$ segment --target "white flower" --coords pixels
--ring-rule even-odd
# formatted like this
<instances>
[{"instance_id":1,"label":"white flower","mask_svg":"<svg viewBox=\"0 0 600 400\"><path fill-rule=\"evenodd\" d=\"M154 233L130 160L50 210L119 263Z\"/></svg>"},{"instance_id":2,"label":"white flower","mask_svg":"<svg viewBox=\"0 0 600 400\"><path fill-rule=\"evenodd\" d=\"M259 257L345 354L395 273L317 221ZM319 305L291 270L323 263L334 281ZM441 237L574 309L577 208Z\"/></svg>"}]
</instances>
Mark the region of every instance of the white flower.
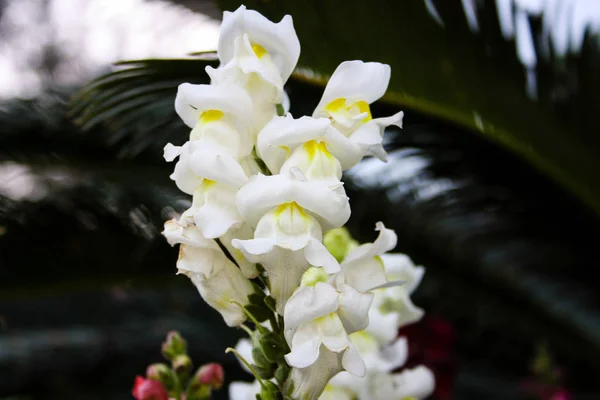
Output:
<instances>
[{"instance_id":1,"label":"white flower","mask_svg":"<svg viewBox=\"0 0 600 400\"><path fill-rule=\"evenodd\" d=\"M350 208L346 194L341 194L318 182L308 181L298 169L291 169L289 174L282 174L270 176L259 174L251 178L249 182L240 189L237 195L237 203L239 212L252 227L256 227L261 218L269 211L282 204L295 202L319 222L323 230L327 230L339 227L346 223L350 216Z\"/></svg>"},{"instance_id":2,"label":"white flower","mask_svg":"<svg viewBox=\"0 0 600 400\"><path fill-rule=\"evenodd\" d=\"M199 85L187 83L179 85L175 101L175 110L187 126L193 129L191 135L191 140L202 140L202 146L212 146L237 158L250 154L254 144L249 133L250 126L249 122L252 115L252 100L245 90L230 83L225 83L218 85Z\"/></svg>"},{"instance_id":3,"label":"white flower","mask_svg":"<svg viewBox=\"0 0 600 400\"><path fill-rule=\"evenodd\" d=\"M289 115L285 117L275 117L259 134L257 144L258 151L267 166L272 172L286 174L293 168L297 168L305 175L308 180L318 180L330 185L339 184L342 174L342 168L340 162L335 155L330 152L327 146L326 133L330 126L329 120L305 117L295 120ZM339 154L342 158L345 154Z\"/></svg>"},{"instance_id":4,"label":"white flower","mask_svg":"<svg viewBox=\"0 0 600 400\"><path fill-rule=\"evenodd\" d=\"M196 227L192 225L186 226L175 220L166 221L163 234L171 245L181 243L180 252L177 264L178 272L187 275L192 281L199 291L204 300L212 307L219 311L229 326L237 326L246 320L246 315L240 306L246 306L248 302L248 296L255 292L252 284L241 272L239 268L228 259L214 240L204 238Z\"/></svg>"},{"instance_id":5,"label":"white flower","mask_svg":"<svg viewBox=\"0 0 600 400\"><path fill-rule=\"evenodd\" d=\"M235 248L239 248L249 261L262 264L269 278L271 294L275 300L278 312L282 314L286 302L293 292L300 284L303 275L310 265L323 267L327 272L335 272L339 270L339 264L322 243L322 234L321 227L317 220L296 203L292 202L282 204L267 212L260 220L254 233L254 239L248 240L233 239L232 244Z\"/></svg>"},{"instance_id":6,"label":"white flower","mask_svg":"<svg viewBox=\"0 0 600 400\"><path fill-rule=\"evenodd\" d=\"M417 321L421 318L424 312L413 304L410 296L419 284L424 274L424 268L415 266L409 257L403 254L383 254L381 258L385 267L387 280L399 280L405 282L404 285L382 289L375 292L375 298L372 306L384 314L396 314L398 319L398 327Z\"/></svg>"},{"instance_id":7,"label":"white flower","mask_svg":"<svg viewBox=\"0 0 600 400\"><path fill-rule=\"evenodd\" d=\"M362 134L346 136L332 126L330 118L320 118L302 117L296 120L290 115L273 118L260 132L257 141L258 153L273 173L278 173L284 163L296 149L303 146L305 142L313 141L324 143L327 149L340 163L343 170L349 169L362 159L372 146L370 141L363 140ZM382 139L379 135L374 139L376 143L381 144Z\"/></svg>"},{"instance_id":8,"label":"white flower","mask_svg":"<svg viewBox=\"0 0 600 400\"><path fill-rule=\"evenodd\" d=\"M318 282L314 287L306 286L297 289L286 304L284 315L286 340L291 350L285 357L288 364L292 366L293 398L315 398L322 392L330 378L339 372L345 370L357 376L365 376L365 365L356 348L351 342L348 335L365 328L368 324L368 312L372 299L372 295L358 292L346 284L338 290L326 283Z\"/></svg>"},{"instance_id":9,"label":"white flower","mask_svg":"<svg viewBox=\"0 0 600 400\"><path fill-rule=\"evenodd\" d=\"M260 393L261 389L260 383L257 380L252 383L244 382L232 382L229 386L229 400L256 400L256 395Z\"/></svg>"},{"instance_id":10,"label":"white flower","mask_svg":"<svg viewBox=\"0 0 600 400\"><path fill-rule=\"evenodd\" d=\"M345 372L341 372L332 379L324 392L343 393L353 399L386 400L395 399L404 400L423 399L432 394L435 386L435 379L433 373L427 368L423 366L419 366L413 369L407 369L400 373L392 374L392 373L377 371L369 371L367 375L363 378L359 378L353 377ZM325 400L334 399L334 397L327 397L321 396L318 400ZM344 399L349 397L340 397Z\"/></svg>"},{"instance_id":11,"label":"white flower","mask_svg":"<svg viewBox=\"0 0 600 400\"><path fill-rule=\"evenodd\" d=\"M381 232L375 242L364 244L350 251L346 256L341 264L341 271L333 278L337 286L338 285L345 283L360 291L366 292L372 290L378 286L385 285L388 281L386 274L384 263L381 257L382 254L395 248L397 241L397 236L394 231L390 229L386 229L382 222L376 222L376 231Z\"/></svg>"},{"instance_id":12,"label":"white flower","mask_svg":"<svg viewBox=\"0 0 600 400\"><path fill-rule=\"evenodd\" d=\"M435 377L431 370L424 366L419 366L412 369L407 369L400 373L391 375L392 379L392 390L387 393L392 393L395 398L405 399L407 398L424 399L433 393L435 386ZM391 397L384 397L380 396L379 399L388 399Z\"/></svg>"},{"instance_id":13,"label":"white flower","mask_svg":"<svg viewBox=\"0 0 600 400\"><path fill-rule=\"evenodd\" d=\"M356 400L356 394L351 390L347 388L339 386L328 384L325 388L322 394L319 396L318 400Z\"/></svg>"},{"instance_id":14,"label":"white flower","mask_svg":"<svg viewBox=\"0 0 600 400\"><path fill-rule=\"evenodd\" d=\"M175 181L179 189L188 194L192 194L205 178L212 181L221 182L238 188L248 180L248 176L240 164L240 162L226 152L212 146L203 146L195 141L190 141L180 147L169 144L166 145L164 151L164 157L166 161L172 161L179 155L179 160L176 164L174 172L170 177Z\"/></svg>"},{"instance_id":15,"label":"white flower","mask_svg":"<svg viewBox=\"0 0 600 400\"><path fill-rule=\"evenodd\" d=\"M225 12L222 24L218 50L218 54L221 64L219 68L206 67L206 72L210 77L212 83L232 83L246 90L253 100L252 117L251 121L256 133L271 119L277 114L276 105L282 103L286 113L289 108L289 101L283 89L283 85L294 69L300 55L300 45L293 26L292 18L287 14L280 23L273 23L257 12L242 6L232 13Z\"/></svg>"},{"instance_id":16,"label":"white flower","mask_svg":"<svg viewBox=\"0 0 600 400\"><path fill-rule=\"evenodd\" d=\"M322 99L313 113L313 117L326 117L331 119L334 127L343 135L352 139L354 143L362 147L367 155L374 155L382 160L386 161L386 154L382 146L382 138L385 127L392 125L401 127L403 114L400 112L390 117L373 119L370 110L370 104L382 97L388 87L390 76L390 69L388 65L374 62L346 61L339 65L331 77L325 89Z\"/></svg>"},{"instance_id":17,"label":"white flower","mask_svg":"<svg viewBox=\"0 0 600 400\"><path fill-rule=\"evenodd\" d=\"M351 341L357 348L367 367L367 371L375 371L390 372L404 365L408 356L408 344L406 338L395 338L392 342L382 346L377 337L370 334L368 330L363 330L350 334Z\"/></svg>"},{"instance_id":18,"label":"white flower","mask_svg":"<svg viewBox=\"0 0 600 400\"><path fill-rule=\"evenodd\" d=\"M237 187L206 179L204 179L198 187L194 190L192 207L183 213L182 218L189 219L198 227L204 237L209 238L217 238L224 235L234 226L240 227L243 223L243 219L237 210L236 202Z\"/></svg>"},{"instance_id":19,"label":"white flower","mask_svg":"<svg viewBox=\"0 0 600 400\"><path fill-rule=\"evenodd\" d=\"M278 23L273 23L259 13L253 10L248 10L242 5L234 12L224 12L218 46L218 56L223 66L234 60L246 74L255 73L261 76L261 78L279 87L288 79L296 65L300 54L300 44L293 25L292 17L287 15Z\"/></svg>"}]
</instances>

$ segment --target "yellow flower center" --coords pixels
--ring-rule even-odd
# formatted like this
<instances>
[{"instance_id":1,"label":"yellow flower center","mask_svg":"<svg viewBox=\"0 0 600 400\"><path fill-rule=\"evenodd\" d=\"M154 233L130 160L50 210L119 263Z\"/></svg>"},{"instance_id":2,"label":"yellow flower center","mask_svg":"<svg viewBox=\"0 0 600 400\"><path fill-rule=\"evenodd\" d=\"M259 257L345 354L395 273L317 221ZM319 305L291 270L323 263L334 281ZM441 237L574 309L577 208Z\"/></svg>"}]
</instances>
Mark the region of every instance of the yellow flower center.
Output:
<instances>
[{"instance_id":1,"label":"yellow flower center","mask_svg":"<svg viewBox=\"0 0 600 400\"><path fill-rule=\"evenodd\" d=\"M201 188L205 191L209 189L213 186L214 186L216 182L214 180L204 179L201 184Z\"/></svg>"},{"instance_id":2,"label":"yellow flower center","mask_svg":"<svg viewBox=\"0 0 600 400\"><path fill-rule=\"evenodd\" d=\"M222 111L218 110L211 109L205 111L201 113L199 119L201 123L205 123L217 121L223 118L224 114Z\"/></svg>"},{"instance_id":3,"label":"yellow flower center","mask_svg":"<svg viewBox=\"0 0 600 400\"><path fill-rule=\"evenodd\" d=\"M360 122L364 123L372 120L372 116L369 104L364 101L357 101L348 105L347 104L347 100L344 98L339 98L332 101L325 106L325 110L336 120L335 116L341 116L348 119L360 114L367 113L367 116L360 121Z\"/></svg>"},{"instance_id":4,"label":"yellow flower center","mask_svg":"<svg viewBox=\"0 0 600 400\"><path fill-rule=\"evenodd\" d=\"M304 147L306 150L311 161L318 155L322 155L328 158L332 157L331 153L329 152L324 142L317 142L316 140L312 140L305 143Z\"/></svg>"},{"instance_id":5,"label":"yellow flower center","mask_svg":"<svg viewBox=\"0 0 600 400\"><path fill-rule=\"evenodd\" d=\"M255 54L259 59L263 57L267 52L265 48L259 44L258 44L254 43L256 44L252 44L252 49Z\"/></svg>"},{"instance_id":6,"label":"yellow flower center","mask_svg":"<svg viewBox=\"0 0 600 400\"><path fill-rule=\"evenodd\" d=\"M277 207L275 211L276 217L280 217L282 213L288 212L294 216L294 213L298 213L300 217L306 217L307 215L304 211L304 209L295 202L291 202L289 203L285 203L278 206Z\"/></svg>"}]
</instances>

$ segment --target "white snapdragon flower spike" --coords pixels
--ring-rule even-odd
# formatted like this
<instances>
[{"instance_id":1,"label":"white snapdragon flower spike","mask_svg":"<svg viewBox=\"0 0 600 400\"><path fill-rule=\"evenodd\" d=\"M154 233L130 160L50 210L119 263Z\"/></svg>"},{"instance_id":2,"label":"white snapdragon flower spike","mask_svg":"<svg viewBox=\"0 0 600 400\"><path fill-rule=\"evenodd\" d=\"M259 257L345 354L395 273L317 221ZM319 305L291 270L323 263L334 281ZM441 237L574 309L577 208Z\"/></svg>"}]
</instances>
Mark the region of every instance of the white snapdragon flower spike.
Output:
<instances>
[{"instance_id":1,"label":"white snapdragon flower spike","mask_svg":"<svg viewBox=\"0 0 600 400\"><path fill-rule=\"evenodd\" d=\"M291 172L288 176L282 175L269 176L259 175L255 177L238 192L237 199L238 210L249 224L256 227L253 240L233 240L232 245L243 253L250 262L263 264L269 278L271 295L276 299L277 311L282 315L286 301L300 284L304 272L311 266L323 267L327 273L334 273L340 270L339 264L322 243L322 230L339 226L349 218L350 211L347 196L316 182L305 181L303 176L296 177ZM299 171L291 171L300 175Z\"/></svg>"},{"instance_id":2,"label":"white snapdragon flower spike","mask_svg":"<svg viewBox=\"0 0 600 400\"><path fill-rule=\"evenodd\" d=\"M337 131L363 148L363 155L373 155L384 161L387 159L382 144L384 130L387 126L394 125L402 127L403 111L389 117L373 119L370 110L370 104L381 98L387 89L390 78L390 69L388 65L375 62L347 61L340 64L329 80L321 100L313 113L313 117L329 117Z\"/></svg>"},{"instance_id":3,"label":"white snapdragon flower spike","mask_svg":"<svg viewBox=\"0 0 600 400\"><path fill-rule=\"evenodd\" d=\"M184 225L176 220L166 221L163 234L171 245L180 244L180 252L177 264L178 272L187 275L192 281L205 301L212 307L219 311L229 326L238 326L246 320L246 316L241 307L248 305L248 296L254 292L254 288L250 281L242 274L239 268L228 259L214 240L204 238L196 227L192 225Z\"/></svg>"},{"instance_id":4,"label":"white snapdragon flower spike","mask_svg":"<svg viewBox=\"0 0 600 400\"><path fill-rule=\"evenodd\" d=\"M385 315L396 315L398 327L403 326L418 321L422 317L424 313L422 309L414 305L410 297L419 284L424 274L424 268L419 266L414 265L409 257L403 254L385 254L381 256L385 270L386 276L389 280L400 280L406 283L401 286L385 288L376 292L373 304L373 309Z\"/></svg>"},{"instance_id":5,"label":"white snapdragon flower spike","mask_svg":"<svg viewBox=\"0 0 600 400\"><path fill-rule=\"evenodd\" d=\"M291 350L285 357L288 364L292 366L291 379L293 386L292 399L312 399L318 397L332 377L343 369L357 376L364 376L366 372L365 365L356 348L350 340L349 334L364 329L368 324L368 312L372 299L372 294L361 293L346 285L338 290L326 283L318 282L314 287L304 286L295 291L286 304L284 315L285 327L285 337Z\"/></svg>"},{"instance_id":6,"label":"white snapdragon flower spike","mask_svg":"<svg viewBox=\"0 0 600 400\"><path fill-rule=\"evenodd\" d=\"M382 222L376 222L376 231L380 232L378 238L372 243L366 243L350 251L346 256L341 264L341 270L333 279L336 285L347 284L363 292L368 291L388 283L388 279L383 261L381 255L395 248L397 243L397 236L394 231L390 229L386 229Z\"/></svg>"}]
</instances>

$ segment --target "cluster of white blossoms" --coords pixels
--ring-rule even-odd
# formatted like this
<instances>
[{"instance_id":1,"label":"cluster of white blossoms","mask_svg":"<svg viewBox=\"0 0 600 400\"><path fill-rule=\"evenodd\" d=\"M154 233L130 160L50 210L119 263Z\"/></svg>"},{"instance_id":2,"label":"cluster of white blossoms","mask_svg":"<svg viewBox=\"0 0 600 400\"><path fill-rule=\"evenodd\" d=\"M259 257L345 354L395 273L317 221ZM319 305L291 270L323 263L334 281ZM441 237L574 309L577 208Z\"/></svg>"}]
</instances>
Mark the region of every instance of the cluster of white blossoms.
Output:
<instances>
[{"instance_id":1,"label":"cluster of white blossoms","mask_svg":"<svg viewBox=\"0 0 600 400\"><path fill-rule=\"evenodd\" d=\"M224 13L217 53L221 65L217 68L206 67L211 85L180 84L175 102L176 112L191 129L190 140L180 147L168 143L164 154L167 161L178 159L171 177L182 191L193 197L191 209L165 224L164 234L171 245L181 244L177 270L190 278L208 304L221 313L228 326L245 328L252 340L238 344L238 354L258 380L254 384L232 383L229 396L234 400L283 398L300 399L390 399L423 398L433 390L433 374L423 366L397 374L391 373L406 362L406 340L396 338L399 326L418 320L423 312L412 304L409 295L421 279L423 268L415 267L405 255L385 253L396 246L396 234L378 222L379 237L375 242L357 246L341 228L350 217L350 206L340 176L368 154L386 160L382 142L384 129L390 125L402 126L402 111L390 117L372 119L369 105L385 94L390 78L390 66L374 62L351 61L342 63L333 74L312 117L292 118L284 86L299 59L300 47L290 15L275 24L244 6L232 13ZM253 331L244 323L252 321Z\"/></svg>"}]
</instances>

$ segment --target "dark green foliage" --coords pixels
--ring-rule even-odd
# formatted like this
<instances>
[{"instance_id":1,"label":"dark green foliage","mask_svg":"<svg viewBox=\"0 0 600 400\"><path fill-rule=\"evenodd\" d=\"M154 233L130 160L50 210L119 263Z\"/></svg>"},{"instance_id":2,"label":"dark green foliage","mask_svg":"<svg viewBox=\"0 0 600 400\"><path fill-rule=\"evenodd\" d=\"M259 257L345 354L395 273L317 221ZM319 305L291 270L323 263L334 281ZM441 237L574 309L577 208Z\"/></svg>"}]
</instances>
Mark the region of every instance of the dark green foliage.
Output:
<instances>
[{"instance_id":1,"label":"dark green foliage","mask_svg":"<svg viewBox=\"0 0 600 400\"><path fill-rule=\"evenodd\" d=\"M470 31L461 2L433 1L445 25L441 27L428 12L426 2L422 0L348 2L339 0L312 0L306 1L218 0L223 10L235 10L242 2L249 8L258 10L272 20L278 21L286 14L292 15L302 47L299 65L325 76L330 75L341 61L356 59L389 63L392 70L392 77L386 100L433 117L458 124L519 155L600 213L600 186L598 182L600 138L595 117L600 113L600 37L587 32L581 53L561 56L551 51L546 57L541 49L551 48L552 44L538 20L532 17L532 35L537 55L537 92L532 96L527 94L527 72L518 59L514 40L503 39L498 23L499 17L493 1L476 2L480 32Z\"/></svg>"}]
</instances>

